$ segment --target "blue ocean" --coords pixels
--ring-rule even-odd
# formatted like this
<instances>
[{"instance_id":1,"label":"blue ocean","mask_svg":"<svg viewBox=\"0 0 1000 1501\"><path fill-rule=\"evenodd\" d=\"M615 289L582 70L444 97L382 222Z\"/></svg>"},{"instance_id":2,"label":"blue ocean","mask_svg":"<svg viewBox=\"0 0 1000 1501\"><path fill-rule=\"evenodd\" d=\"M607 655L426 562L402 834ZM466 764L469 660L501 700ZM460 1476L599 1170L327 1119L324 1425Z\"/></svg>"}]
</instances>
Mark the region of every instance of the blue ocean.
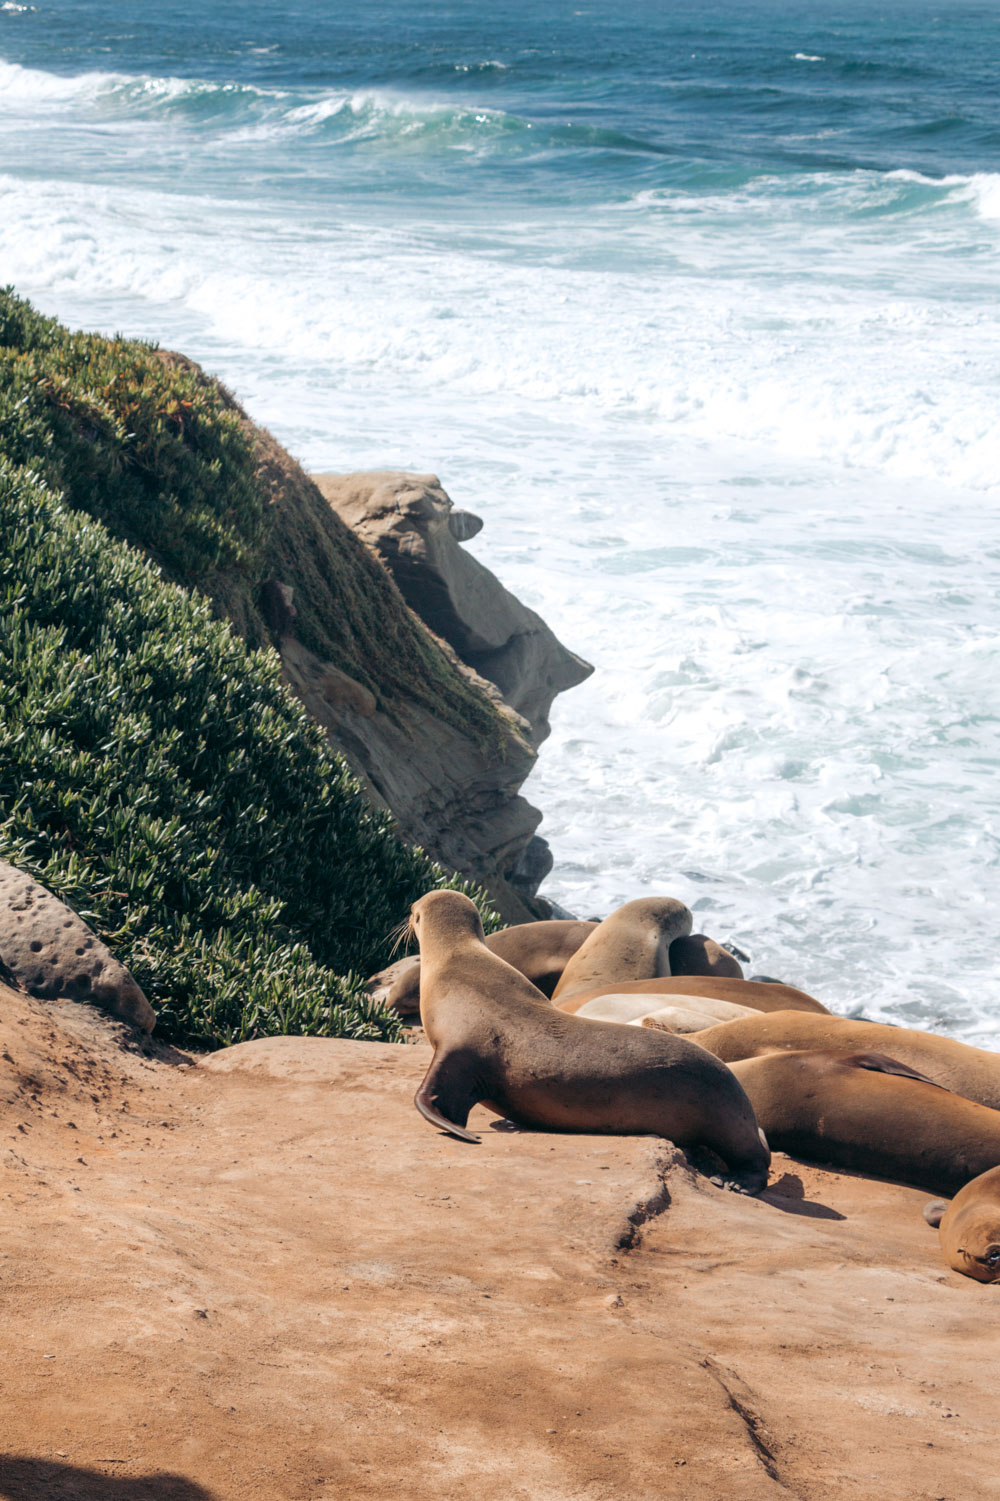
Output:
<instances>
[{"instance_id":1,"label":"blue ocean","mask_svg":"<svg viewBox=\"0 0 1000 1501\"><path fill-rule=\"evenodd\" d=\"M561 701L527 795L542 808L557 864L545 892L584 917L652 892L682 896L705 932L737 942L759 971L802 985L842 1011L939 1029L1000 1048L1000 540L995 513L1000 486L1000 6L959 0L742 0L620 0L613 6L544 0L268 4L247 0L149 7L114 0L0 3L0 279L72 324L148 337L200 359L311 469L405 468L438 473L455 502L487 520L471 548L599 670Z\"/></svg>"}]
</instances>

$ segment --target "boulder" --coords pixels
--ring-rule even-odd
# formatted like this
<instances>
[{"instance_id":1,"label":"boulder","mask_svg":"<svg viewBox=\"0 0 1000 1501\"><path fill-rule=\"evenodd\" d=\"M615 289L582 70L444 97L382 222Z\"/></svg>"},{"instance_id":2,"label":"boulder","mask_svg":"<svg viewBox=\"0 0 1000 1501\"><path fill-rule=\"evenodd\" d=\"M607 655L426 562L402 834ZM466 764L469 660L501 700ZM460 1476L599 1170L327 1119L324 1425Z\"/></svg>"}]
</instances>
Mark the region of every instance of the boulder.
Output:
<instances>
[{"instance_id":1,"label":"boulder","mask_svg":"<svg viewBox=\"0 0 1000 1501\"><path fill-rule=\"evenodd\" d=\"M373 550L392 575L407 604L434 633L448 642L463 662L498 688L503 700L530 724L530 742L536 746L549 735L548 713L555 695L584 681L594 668L563 646L539 615L516 599L493 574L459 545L482 529L480 518L455 509L436 476L393 472L314 475L319 490L339 515Z\"/></svg>"},{"instance_id":2,"label":"boulder","mask_svg":"<svg viewBox=\"0 0 1000 1501\"><path fill-rule=\"evenodd\" d=\"M133 977L77 914L31 877L6 862L0 861L0 956L18 984L31 995L44 1001L65 998L92 1003L147 1033L153 1031L156 1015Z\"/></svg>"}]
</instances>

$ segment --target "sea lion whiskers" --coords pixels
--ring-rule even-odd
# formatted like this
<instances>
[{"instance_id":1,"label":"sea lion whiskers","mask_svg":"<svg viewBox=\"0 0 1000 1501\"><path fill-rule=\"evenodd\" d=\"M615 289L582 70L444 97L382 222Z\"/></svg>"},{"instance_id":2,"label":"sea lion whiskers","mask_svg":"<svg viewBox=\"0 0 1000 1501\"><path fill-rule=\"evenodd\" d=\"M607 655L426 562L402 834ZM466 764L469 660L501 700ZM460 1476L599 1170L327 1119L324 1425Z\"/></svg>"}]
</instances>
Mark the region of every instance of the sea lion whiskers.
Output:
<instances>
[{"instance_id":1,"label":"sea lion whiskers","mask_svg":"<svg viewBox=\"0 0 1000 1501\"><path fill-rule=\"evenodd\" d=\"M410 942L415 939L415 931L413 926L412 913L408 912L401 922L392 928L386 936L386 941L390 943L389 954L390 962L394 957L405 941L408 948Z\"/></svg>"}]
</instances>

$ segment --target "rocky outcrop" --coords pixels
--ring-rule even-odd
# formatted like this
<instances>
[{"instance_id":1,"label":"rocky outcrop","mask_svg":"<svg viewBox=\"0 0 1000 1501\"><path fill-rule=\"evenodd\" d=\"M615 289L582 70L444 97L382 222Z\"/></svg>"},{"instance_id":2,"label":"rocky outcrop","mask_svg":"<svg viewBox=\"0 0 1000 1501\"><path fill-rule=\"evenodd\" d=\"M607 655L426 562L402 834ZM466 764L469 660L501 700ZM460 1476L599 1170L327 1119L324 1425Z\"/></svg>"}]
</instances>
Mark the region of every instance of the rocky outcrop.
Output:
<instances>
[{"instance_id":1,"label":"rocky outcrop","mask_svg":"<svg viewBox=\"0 0 1000 1501\"><path fill-rule=\"evenodd\" d=\"M6 862L0 860L0 953L4 980L9 972L27 993L43 1001L64 998L92 1003L148 1033L154 1028L155 1014L135 980L81 918L39 883Z\"/></svg>"},{"instance_id":2,"label":"rocky outcrop","mask_svg":"<svg viewBox=\"0 0 1000 1501\"><path fill-rule=\"evenodd\" d=\"M584 681L594 669L562 645L537 613L523 605L497 578L460 545L480 531L484 523L471 513L455 509L436 476L393 472L314 475L321 493L387 567L407 603L431 631L448 642L464 663L497 687L504 701L529 723L531 743L537 746L549 733L548 713L555 695Z\"/></svg>"}]
</instances>

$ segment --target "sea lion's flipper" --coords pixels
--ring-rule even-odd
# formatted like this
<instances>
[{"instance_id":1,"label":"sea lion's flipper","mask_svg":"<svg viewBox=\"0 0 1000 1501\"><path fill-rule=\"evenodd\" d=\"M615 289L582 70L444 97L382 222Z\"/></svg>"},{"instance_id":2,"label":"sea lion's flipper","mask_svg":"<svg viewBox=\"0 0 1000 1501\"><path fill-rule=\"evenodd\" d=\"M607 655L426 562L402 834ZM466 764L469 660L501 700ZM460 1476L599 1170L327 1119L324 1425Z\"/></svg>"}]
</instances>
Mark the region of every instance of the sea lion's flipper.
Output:
<instances>
[{"instance_id":1,"label":"sea lion's flipper","mask_svg":"<svg viewBox=\"0 0 1000 1501\"><path fill-rule=\"evenodd\" d=\"M414 1100L417 1110L429 1123L462 1140L479 1143L481 1137L464 1129L470 1110L481 1098L481 1092L476 1086L476 1059L467 1059L459 1052L436 1054Z\"/></svg>"},{"instance_id":2,"label":"sea lion's flipper","mask_svg":"<svg viewBox=\"0 0 1000 1501\"><path fill-rule=\"evenodd\" d=\"M907 1078L933 1085L948 1092L952 1092L945 1086L901 1062L879 1052L858 1052L846 1056L844 1060L850 1066Z\"/></svg>"},{"instance_id":3,"label":"sea lion's flipper","mask_svg":"<svg viewBox=\"0 0 1000 1501\"><path fill-rule=\"evenodd\" d=\"M928 1203L923 1210L923 1216L929 1225L935 1228L939 1226L940 1222L949 1206L948 1201L936 1200Z\"/></svg>"}]
</instances>

